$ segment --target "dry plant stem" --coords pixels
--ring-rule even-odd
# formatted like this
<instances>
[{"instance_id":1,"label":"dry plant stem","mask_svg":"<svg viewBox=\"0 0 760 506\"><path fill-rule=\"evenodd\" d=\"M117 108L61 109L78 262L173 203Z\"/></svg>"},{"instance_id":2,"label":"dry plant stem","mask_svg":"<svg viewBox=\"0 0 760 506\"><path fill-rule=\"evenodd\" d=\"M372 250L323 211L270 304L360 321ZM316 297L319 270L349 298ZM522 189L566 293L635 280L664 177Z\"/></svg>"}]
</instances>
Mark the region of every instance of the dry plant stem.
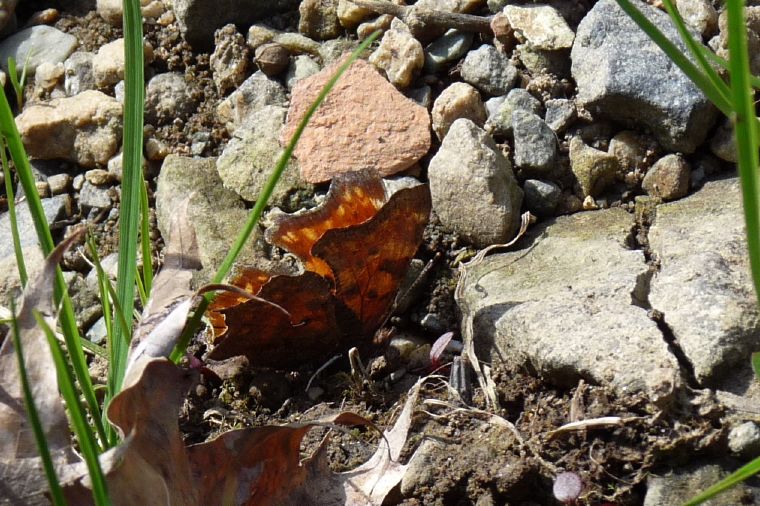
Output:
<instances>
[{"instance_id":1,"label":"dry plant stem","mask_svg":"<svg viewBox=\"0 0 760 506\"><path fill-rule=\"evenodd\" d=\"M493 409L499 406L493 382L490 376L490 368L485 364L481 364L476 356L474 342L474 325L472 312L467 310L467 304L464 294L464 288L467 284L470 273L472 268L483 261L486 255L496 249L507 248L519 240L525 233L529 225L536 219L527 211L521 217L521 226L516 236L509 243L492 245L480 251L470 262L460 265L460 275L455 292L455 300L461 309L462 314L471 314L462 322L462 337L464 344L463 358L471 364L486 398L488 406Z\"/></svg>"},{"instance_id":2,"label":"dry plant stem","mask_svg":"<svg viewBox=\"0 0 760 506\"><path fill-rule=\"evenodd\" d=\"M485 17L472 15L415 8L411 6L404 6L381 0L350 0L353 4L379 14L389 14L398 18L410 26L422 31L428 27L444 28L448 29L452 28L469 32L475 32L492 34L490 23L490 17Z\"/></svg>"}]
</instances>

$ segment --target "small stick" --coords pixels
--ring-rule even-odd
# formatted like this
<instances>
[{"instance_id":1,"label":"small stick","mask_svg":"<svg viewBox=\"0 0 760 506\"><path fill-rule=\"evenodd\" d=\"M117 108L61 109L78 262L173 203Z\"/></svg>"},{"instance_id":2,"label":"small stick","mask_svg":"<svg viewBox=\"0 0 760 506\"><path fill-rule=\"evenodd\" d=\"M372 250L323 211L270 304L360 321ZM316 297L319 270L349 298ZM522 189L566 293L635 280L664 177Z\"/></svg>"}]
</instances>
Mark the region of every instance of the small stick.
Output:
<instances>
[{"instance_id":1,"label":"small stick","mask_svg":"<svg viewBox=\"0 0 760 506\"><path fill-rule=\"evenodd\" d=\"M404 6L381 0L350 0L357 6L374 12L378 14L391 14L410 26L414 32L421 31L428 27L449 28L459 29L463 31L493 34L489 23L492 20L488 17L416 8L412 6Z\"/></svg>"}]
</instances>

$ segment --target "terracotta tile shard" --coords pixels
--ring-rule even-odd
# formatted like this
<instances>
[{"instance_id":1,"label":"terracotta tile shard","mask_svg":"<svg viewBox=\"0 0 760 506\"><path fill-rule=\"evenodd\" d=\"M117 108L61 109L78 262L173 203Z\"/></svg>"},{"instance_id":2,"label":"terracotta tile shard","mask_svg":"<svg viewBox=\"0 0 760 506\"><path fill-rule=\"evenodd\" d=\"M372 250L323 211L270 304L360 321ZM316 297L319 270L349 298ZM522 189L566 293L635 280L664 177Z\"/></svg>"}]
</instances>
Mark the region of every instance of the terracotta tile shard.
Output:
<instances>
[{"instance_id":1,"label":"terracotta tile shard","mask_svg":"<svg viewBox=\"0 0 760 506\"><path fill-rule=\"evenodd\" d=\"M367 62L358 59L343 75L312 118L297 146L294 155L298 159L302 177L306 182L315 183L329 181L337 174L368 168L373 169L382 176L392 175L410 167L426 154L430 147L430 118L427 110L404 96ZM287 124L280 141L285 144L290 140L298 124L321 90L343 61L339 61L315 75L298 82L293 91Z\"/></svg>"}]
</instances>

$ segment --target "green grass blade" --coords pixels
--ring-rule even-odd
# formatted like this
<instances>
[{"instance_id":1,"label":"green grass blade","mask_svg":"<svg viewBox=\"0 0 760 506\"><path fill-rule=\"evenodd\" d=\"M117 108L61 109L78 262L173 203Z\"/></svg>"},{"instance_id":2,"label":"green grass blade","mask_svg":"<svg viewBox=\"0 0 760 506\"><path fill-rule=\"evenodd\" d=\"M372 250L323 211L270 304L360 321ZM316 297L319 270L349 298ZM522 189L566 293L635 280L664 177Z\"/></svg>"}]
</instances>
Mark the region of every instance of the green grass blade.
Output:
<instances>
[{"instance_id":1,"label":"green grass blade","mask_svg":"<svg viewBox=\"0 0 760 506\"><path fill-rule=\"evenodd\" d=\"M123 0L123 20L125 44L125 84L122 193L119 223L119 258L117 280L117 293L125 315L131 315L134 307L135 284L140 213L141 213L140 195L143 182L141 159L143 135L144 79L142 18L139 0ZM109 380L109 391L111 399L121 388L126 366L129 343L131 339L132 319L128 318L126 333L119 325L114 328L113 354L110 361Z\"/></svg>"},{"instance_id":2,"label":"green grass blade","mask_svg":"<svg viewBox=\"0 0 760 506\"><path fill-rule=\"evenodd\" d=\"M23 253L20 242L18 230L15 199L12 182L12 178L6 152L5 142L0 138L0 160L2 166L5 182L6 193L8 201L8 209L11 228L14 252L20 279L22 286L26 286L28 279Z\"/></svg>"},{"instance_id":3,"label":"green grass blade","mask_svg":"<svg viewBox=\"0 0 760 506\"><path fill-rule=\"evenodd\" d=\"M682 40L696 60L699 67L715 89L723 98L726 102L730 102L730 90L726 84L707 60L704 54L705 47L699 42L694 39L688 30L680 14L673 4L672 0L663 0L664 5Z\"/></svg>"},{"instance_id":4,"label":"green grass blade","mask_svg":"<svg viewBox=\"0 0 760 506\"><path fill-rule=\"evenodd\" d=\"M151 292L154 274L153 270L150 231L150 214L147 187L147 183L143 180L141 187L141 246L143 267L142 272L143 290L143 294L141 295L143 307L147 303L147 299Z\"/></svg>"},{"instance_id":5,"label":"green grass blade","mask_svg":"<svg viewBox=\"0 0 760 506\"><path fill-rule=\"evenodd\" d=\"M257 224L271 196L276 185L285 169L300 138L309 121L341 76L372 42L379 36L380 32L376 31L359 45L339 68L325 85L298 125L290 141L282 153L260 194L244 226L213 279L212 283L220 283L226 277ZM170 357L174 362L178 362L182 357L211 300L211 294L206 294L186 325L185 329Z\"/></svg>"},{"instance_id":6,"label":"green grass blade","mask_svg":"<svg viewBox=\"0 0 760 506\"><path fill-rule=\"evenodd\" d=\"M727 4L728 14L728 40L730 60L731 89L735 111L734 123L739 172L742 189L748 247L752 277L757 295L760 295L760 178L758 174L759 161L758 152L758 127L753 96L748 76L750 75L746 25L744 18L743 2L739 0L729 0Z\"/></svg>"},{"instance_id":7,"label":"green grass blade","mask_svg":"<svg viewBox=\"0 0 760 506\"><path fill-rule=\"evenodd\" d=\"M714 497L720 493L733 487L742 481L760 472L760 457L758 457L724 479L709 488L697 496L687 502L682 506L695 506L704 502Z\"/></svg>"},{"instance_id":8,"label":"green grass blade","mask_svg":"<svg viewBox=\"0 0 760 506\"><path fill-rule=\"evenodd\" d=\"M38 412L34 400L29 380L25 366L24 353L20 337L20 332L16 318L15 308L12 301L11 311L13 316L11 322L12 330L11 334L20 372L20 379L24 397L24 402L28 418L33 431L38 450L49 487L51 499L55 506L66 506L66 502L58 479Z\"/></svg>"},{"instance_id":9,"label":"green grass blade","mask_svg":"<svg viewBox=\"0 0 760 506\"><path fill-rule=\"evenodd\" d=\"M721 112L730 117L731 112L731 104L713 84L709 78L680 51L678 47L674 44L628 0L616 0L620 6L639 26L694 83Z\"/></svg>"},{"instance_id":10,"label":"green grass blade","mask_svg":"<svg viewBox=\"0 0 760 506\"><path fill-rule=\"evenodd\" d=\"M760 352L754 352L751 356L751 364L756 380L760 380Z\"/></svg>"},{"instance_id":11,"label":"green grass blade","mask_svg":"<svg viewBox=\"0 0 760 506\"><path fill-rule=\"evenodd\" d=\"M698 47L705 57L705 58L709 60L716 65L728 71L729 69L729 65L728 61L721 57L716 54L709 49L705 47L700 45ZM760 89L760 77L753 75L748 76L752 87L756 89Z\"/></svg>"},{"instance_id":12,"label":"green grass blade","mask_svg":"<svg viewBox=\"0 0 760 506\"><path fill-rule=\"evenodd\" d=\"M6 96L3 91L0 95L0 133L5 139L26 198L43 255L48 256L54 248L54 243L35 183L31 168L10 107ZM92 418L101 437L105 435L101 420L100 407L95 394L82 349L82 341L77 325L72 305L60 267L56 272L54 300L61 305L60 323L73 369L85 399Z\"/></svg>"},{"instance_id":13,"label":"green grass blade","mask_svg":"<svg viewBox=\"0 0 760 506\"><path fill-rule=\"evenodd\" d=\"M23 107L23 87L18 78L16 60L12 57L8 57L7 63L8 71L8 76L12 87L16 96L17 105L19 110Z\"/></svg>"},{"instance_id":14,"label":"green grass blade","mask_svg":"<svg viewBox=\"0 0 760 506\"><path fill-rule=\"evenodd\" d=\"M34 315L37 322L46 334L55 365L58 372L60 390L66 404L73 428L78 440L81 453L87 465L92 486L93 499L96 505L111 505L107 490L107 486L98 457L99 453L94 434L88 422L86 413L79 401L74 382L74 378L66 360L63 351L55 337L53 332L39 313L35 311Z\"/></svg>"}]
</instances>

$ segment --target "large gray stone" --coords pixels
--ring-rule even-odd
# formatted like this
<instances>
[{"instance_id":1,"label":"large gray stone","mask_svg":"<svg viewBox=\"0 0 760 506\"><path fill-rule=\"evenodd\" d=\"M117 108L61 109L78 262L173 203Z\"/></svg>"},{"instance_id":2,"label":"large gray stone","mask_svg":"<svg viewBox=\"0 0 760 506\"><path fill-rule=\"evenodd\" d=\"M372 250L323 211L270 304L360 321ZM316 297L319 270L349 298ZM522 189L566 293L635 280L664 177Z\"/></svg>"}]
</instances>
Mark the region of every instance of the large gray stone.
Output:
<instances>
[{"instance_id":1,"label":"large gray stone","mask_svg":"<svg viewBox=\"0 0 760 506\"><path fill-rule=\"evenodd\" d=\"M13 57L19 70L26 66L28 75L32 76L38 66L44 62L55 63L63 62L75 49L78 44L76 37L49 26L39 25L22 30L3 40L0 44L0 66L3 70L8 71L7 62L9 57Z\"/></svg>"},{"instance_id":2,"label":"large gray stone","mask_svg":"<svg viewBox=\"0 0 760 506\"><path fill-rule=\"evenodd\" d=\"M435 156L431 159L428 170L433 209L445 227L461 235L480 247L509 241L517 228L523 194L516 181L509 162L501 153L488 134L469 119L460 118L454 122Z\"/></svg>"},{"instance_id":3,"label":"large gray stone","mask_svg":"<svg viewBox=\"0 0 760 506\"><path fill-rule=\"evenodd\" d=\"M594 115L637 126L643 125L652 129L661 144L669 150L691 153L703 142L716 117L716 109L702 93L638 26L620 9L615 0L600 0L589 12L579 25L572 51L572 74L578 85L578 101ZM687 52L667 14L636 0L635 5L683 51Z\"/></svg>"},{"instance_id":4,"label":"large gray stone","mask_svg":"<svg viewBox=\"0 0 760 506\"><path fill-rule=\"evenodd\" d=\"M512 63L507 55L498 51L494 46L485 44L475 50L469 51L463 62L460 72L463 80L484 92L494 96L503 95L513 88L518 77L518 70Z\"/></svg>"},{"instance_id":5,"label":"large gray stone","mask_svg":"<svg viewBox=\"0 0 760 506\"><path fill-rule=\"evenodd\" d=\"M561 217L530 231L524 247L516 251L491 256L472 268L467 277L460 306L464 319L473 318L475 349L482 358L495 364L501 361L536 370L543 377L557 384L573 385L581 378L612 386L622 395L643 391L654 401L665 401L680 383L679 368L655 322L650 319L644 306L649 269L642 251L628 249L626 240L634 224L632 216L620 208Z\"/></svg>"},{"instance_id":6,"label":"large gray stone","mask_svg":"<svg viewBox=\"0 0 760 506\"><path fill-rule=\"evenodd\" d=\"M696 379L706 386L713 386L724 376L734 373L738 364L749 364L750 353L760 349L760 314L750 275L747 252L741 193L736 178L721 181L709 182L698 193L679 201L658 206L655 220L649 232L649 242L653 255L659 260L660 270L653 279L649 299L653 308L661 311L678 344L693 366Z\"/></svg>"},{"instance_id":7,"label":"large gray stone","mask_svg":"<svg viewBox=\"0 0 760 506\"><path fill-rule=\"evenodd\" d=\"M157 181L156 208L158 228L166 238L172 215L184 199L192 195L188 207L188 218L195 228L199 250L200 259L206 274L215 272L236 238L247 218L248 212L245 208L242 200L232 191L224 188L217 172L214 158L191 158L169 155L164 161ZM242 264L255 261L256 256L250 240L239 259Z\"/></svg>"},{"instance_id":8,"label":"large gray stone","mask_svg":"<svg viewBox=\"0 0 760 506\"><path fill-rule=\"evenodd\" d=\"M208 50L212 48L214 31L219 28L229 23L234 23L240 26L247 26L262 18L292 9L297 8L300 2L296 0L174 0L173 9L182 33L187 41L197 50Z\"/></svg>"}]
</instances>

